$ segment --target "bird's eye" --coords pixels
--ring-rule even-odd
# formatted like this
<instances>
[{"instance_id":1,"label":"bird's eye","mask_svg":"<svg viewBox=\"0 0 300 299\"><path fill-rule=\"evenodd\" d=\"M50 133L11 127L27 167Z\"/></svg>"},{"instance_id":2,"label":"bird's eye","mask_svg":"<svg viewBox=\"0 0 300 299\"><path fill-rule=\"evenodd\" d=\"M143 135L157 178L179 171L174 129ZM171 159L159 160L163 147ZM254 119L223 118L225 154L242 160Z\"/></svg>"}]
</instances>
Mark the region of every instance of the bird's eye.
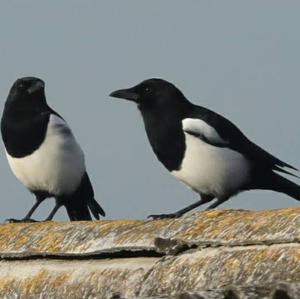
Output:
<instances>
[{"instance_id":1,"label":"bird's eye","mask_svg":"<svg viewBox=\"0 0 300 299\"><path fill-rule=\"evenodd\" d=\"M23 82L22 82L18 84L18 88L21 89L23 89L25 85L24 84Z\"/></svg>"},{"instance_id":2,"label":"bird's eye","mask_svg":"<svg viewBox=\"0 0 300 299\"><path fill-rule=\"evenodd\" d=\"M145 87L145 92L149 93L151 91L150 87Z\"/></svg>"}]
</instances>

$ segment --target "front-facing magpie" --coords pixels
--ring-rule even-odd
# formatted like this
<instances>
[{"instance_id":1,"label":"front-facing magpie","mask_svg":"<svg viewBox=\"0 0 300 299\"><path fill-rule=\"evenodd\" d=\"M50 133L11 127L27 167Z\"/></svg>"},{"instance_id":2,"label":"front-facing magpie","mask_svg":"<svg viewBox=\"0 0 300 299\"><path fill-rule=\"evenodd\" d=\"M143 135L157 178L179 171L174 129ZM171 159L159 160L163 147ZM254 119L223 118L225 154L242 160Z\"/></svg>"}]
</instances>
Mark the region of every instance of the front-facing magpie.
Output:
<instances>
[{"instance_id":1,"label":"front-facing magpie","mask_svg":"<svg viewBox=\"0 0 300 299\"><path fill-rule=\"evenodd\" d=\"M216 199L207 209L214 208L240 192L253 189L260 189L271 190L284 193L300 201L300 186L279 175L277 172L293 175L283 168L297 169L270 154L251 141L231 122L222 116L206 108L195 105L188 101L180 90L171 83L161 79L148 79L129 89L123 89L112 92L110 96L135 102L142 115L147 135L153 150L160 162L177 178L198 193L201 197L199 201L183 209L171 214L150 215L154 218L167 218L178 217L198 206Z\"/></svg>"},{"instance_id":2,"label":"front-facing magpie","mask_svg":"<svg viewBox=\"0 0 300 299\"><path fill-rule=\"evenodd\" d=\"M51 220L57 211L62 205L66 207L70 220L91 220L90 210L95 218L99 220L99 214L105 216L105 212L94 198L94 192L85 167L84 155L65 120L47 104L44 89L45 84L41 79L33 77L27 77L16 80L10 90L5 105L1 121L1 131L8 161L13 174L36 196L36 202L26 216L22 220L8 219L12 222L32 221L31 216L43 200L49 197L54 197L57 204L45 220Z\"/></svg>"}]
</instances>

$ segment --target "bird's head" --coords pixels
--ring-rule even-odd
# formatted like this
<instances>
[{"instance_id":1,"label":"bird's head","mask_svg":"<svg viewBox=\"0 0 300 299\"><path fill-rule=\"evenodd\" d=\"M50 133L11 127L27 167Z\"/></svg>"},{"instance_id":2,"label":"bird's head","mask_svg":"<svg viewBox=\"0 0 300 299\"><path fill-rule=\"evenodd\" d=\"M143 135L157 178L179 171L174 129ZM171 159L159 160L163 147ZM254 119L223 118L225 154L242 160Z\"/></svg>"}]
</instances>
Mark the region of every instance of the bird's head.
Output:
<instances>
[{"instance_id":1,"label":"bird's head","mask_svg":"<svg viewBox=\"0 0 300 299\"><path fill-rule=\"evenodd\" d=\"M9 92L7 100L8 103L13 104L20 106L26 107L37 106L42 103L45 103L45 91L44 89L45 85L44 81L38 78L34 77L22 77L24 78L17 79L12 86Z\"/></svg>"},{"instance_id":2,"label":"bird's head","mask_svg":"<svg viewBox=\"0 0 300 299\"><path fill-rule=\"evenodd\" d=\"M135 86L127 89L121 89L115 91L110 94L111 97L120 98L135 102L139 108L142 112L151 110L152 111L164 110L169 109L169 110L178 109L184 104L189 103L180 90L176 86L169 82L162 79L153 78L151 79L147 79Z\"/></svg>"}]
</instances>

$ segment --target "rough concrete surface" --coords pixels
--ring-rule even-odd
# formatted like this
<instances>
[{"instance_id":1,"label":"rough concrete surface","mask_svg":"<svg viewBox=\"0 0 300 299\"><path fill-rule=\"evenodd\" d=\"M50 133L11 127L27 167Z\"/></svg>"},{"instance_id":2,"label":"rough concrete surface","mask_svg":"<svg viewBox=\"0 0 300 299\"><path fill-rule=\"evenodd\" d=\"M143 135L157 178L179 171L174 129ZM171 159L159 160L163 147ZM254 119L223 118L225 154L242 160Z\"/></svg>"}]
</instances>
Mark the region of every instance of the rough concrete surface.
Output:
<instances>
[{"instance_id":1,"label":"rough concrete surface","mask_svg":"<svg viewBox=\"0 0 300 299\"><path fill-rule=\"evenodd\" d=\"M4 224L0 226L0 298L115 298L139 299L150 298L172 298L177 299L212 298L267 298L300 298L300 209L283 209L257 212L235 210L218 210L189 214L179 219L171 220L127 220L60 223L53 222L25 224Z\"/></svg>"}]
</instances>

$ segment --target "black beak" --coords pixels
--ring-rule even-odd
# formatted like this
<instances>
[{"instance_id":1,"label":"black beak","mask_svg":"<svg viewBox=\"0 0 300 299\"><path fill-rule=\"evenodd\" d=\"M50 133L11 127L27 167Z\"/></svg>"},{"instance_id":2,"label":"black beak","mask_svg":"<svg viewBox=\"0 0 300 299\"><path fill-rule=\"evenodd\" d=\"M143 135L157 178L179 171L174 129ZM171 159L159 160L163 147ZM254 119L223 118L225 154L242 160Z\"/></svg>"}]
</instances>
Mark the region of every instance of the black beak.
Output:
<instances>
[{"instance_id":1,"label":"black beak","mask_svg":"<svg viewBox=\"0 0 300 299\"><path fill-rule=\"evenodd\" d=\"M110 94L111 97L120 98L135 102L137 103L139 98L139 95L131 88L129 89L123 89L117 90L111 93Z\"/></svg>"}]
</instances>

